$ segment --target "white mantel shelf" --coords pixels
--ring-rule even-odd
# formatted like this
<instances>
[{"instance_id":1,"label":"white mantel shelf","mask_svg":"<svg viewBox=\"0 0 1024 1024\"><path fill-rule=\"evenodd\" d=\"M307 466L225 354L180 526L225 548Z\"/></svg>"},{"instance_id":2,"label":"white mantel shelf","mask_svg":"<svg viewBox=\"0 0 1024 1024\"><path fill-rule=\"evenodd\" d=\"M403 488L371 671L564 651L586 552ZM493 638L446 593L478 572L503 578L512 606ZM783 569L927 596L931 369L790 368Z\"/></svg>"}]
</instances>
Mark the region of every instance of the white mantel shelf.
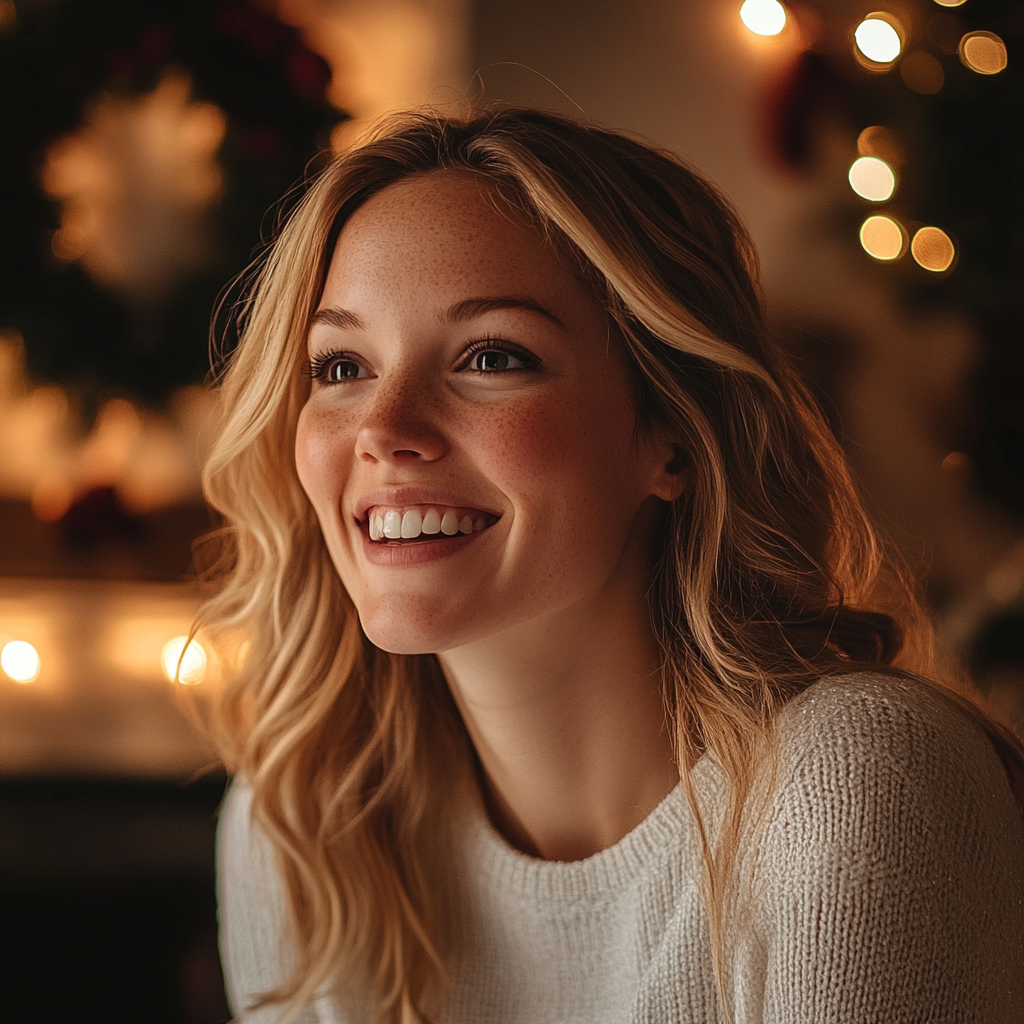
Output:
<instances>
[{"instance_id":1,"label":"white mantel shelf","mask_svg":"<svg viewBox=\"0 0 1024 1024\"><path fill-rule=\"evenodd\" d=\"M184 713L182 686L168 682L159 663L163 645L173 637L188 633L199 600L195 588L186 584L0 577L0 647L12 638L30 642L42 656L38 680L19 685L0 671L0 776L112 777L184 780L216 761L214 753ZM190 696L200 702L216 681L216 663Z\"/></svg>"}]
</instances>

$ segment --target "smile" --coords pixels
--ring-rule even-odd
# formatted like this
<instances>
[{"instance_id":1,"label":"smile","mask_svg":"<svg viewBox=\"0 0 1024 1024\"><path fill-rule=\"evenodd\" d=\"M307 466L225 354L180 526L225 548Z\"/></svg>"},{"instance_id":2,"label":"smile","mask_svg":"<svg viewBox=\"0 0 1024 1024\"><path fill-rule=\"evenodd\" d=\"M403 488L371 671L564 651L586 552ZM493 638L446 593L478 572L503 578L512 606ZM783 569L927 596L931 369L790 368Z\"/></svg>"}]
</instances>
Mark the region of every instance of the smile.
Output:
<instances>
[{"instance_id":1,"label":"smile","mask_svg":"<svg viewBox=\"0 0 1024 1024\"><path fill-rule=\"evenodd\" d=\"M447 538L479 532L496 523L499 518L477 509L427 506L411 507L392 507L378 506L368 510L367 525L370 540L376 542L396 542Z\"/></svg>"}]
</instances>

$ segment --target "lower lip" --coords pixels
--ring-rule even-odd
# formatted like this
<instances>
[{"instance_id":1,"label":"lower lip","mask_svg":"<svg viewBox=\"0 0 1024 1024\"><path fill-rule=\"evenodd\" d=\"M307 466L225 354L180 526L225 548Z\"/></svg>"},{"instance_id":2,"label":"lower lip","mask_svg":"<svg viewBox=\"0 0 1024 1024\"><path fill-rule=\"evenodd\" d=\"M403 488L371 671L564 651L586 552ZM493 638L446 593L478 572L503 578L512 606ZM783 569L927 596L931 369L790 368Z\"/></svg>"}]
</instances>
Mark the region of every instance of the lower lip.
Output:
<instances>
[{"instance_id":1,"label":"lower lip","mask_svg":"<svg viewBox=\"0 0 1024 1024\"><path fill-rule=\"evenodd\" d=\"M445 539L409 542L371 541L365 528L360 529L363 541L363 550L368 561L372 564L389 567L407 567L423 565L438 561L462 551L475 540L490 531L489 527L483 530L470 534L461 534Z\"/></svg>"}]
</instances>

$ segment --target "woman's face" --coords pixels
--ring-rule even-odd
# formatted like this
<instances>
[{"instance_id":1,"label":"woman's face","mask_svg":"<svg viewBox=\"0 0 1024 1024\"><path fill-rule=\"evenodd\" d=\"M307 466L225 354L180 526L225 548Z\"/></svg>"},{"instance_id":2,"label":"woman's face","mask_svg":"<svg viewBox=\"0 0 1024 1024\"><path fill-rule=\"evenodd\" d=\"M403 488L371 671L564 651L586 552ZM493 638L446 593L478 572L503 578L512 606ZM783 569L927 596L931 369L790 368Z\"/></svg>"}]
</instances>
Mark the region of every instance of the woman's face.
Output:
<instances>
[{"instance_id":1,"label":"woman's face","mask_svg":"<svg viewBox=\"0 0 1024 1024\"><path fill-rule=\"evenodd\" d=\"M297 429L296 460L299 477L319 519L328 549L371 642L396 653L440 653L584 603L604 600L623 572L644 576L645 539L659 498L674 497L677 482L666 470L670 449L638 438L624 354L608 320L548 245L465 173L439 172L391 185L357 210L342 230L309 334L312 386Z\"/></svg>"}]
</instances>

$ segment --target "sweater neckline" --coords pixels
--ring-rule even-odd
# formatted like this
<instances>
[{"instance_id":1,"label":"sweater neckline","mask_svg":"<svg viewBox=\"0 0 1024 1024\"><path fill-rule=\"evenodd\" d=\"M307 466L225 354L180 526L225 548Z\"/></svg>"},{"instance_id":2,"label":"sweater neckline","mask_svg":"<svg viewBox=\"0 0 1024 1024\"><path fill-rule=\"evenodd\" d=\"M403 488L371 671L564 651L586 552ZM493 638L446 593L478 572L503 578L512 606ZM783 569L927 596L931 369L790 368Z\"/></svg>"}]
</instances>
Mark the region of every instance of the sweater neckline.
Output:
<instances>
[{"instance_id":1,"label":"sweater neckline","mask_svg":"<svg viewBox=\"0 0 1024 1024\"><path fill-rule=\"evenodd\" d=\"M566 862L540 859L521 852L510 845L491 823L480 800L475 803L470 831L470 855L485 884L523 900L565 908L566 904L577 903L593 906L636 884L638 878L650 874L667 856L681 857L691 845L695 854L696 831L681 783L677 783L648 816L615 844L584 859ZM694 784L700 794L707 789L709 763L705 756L692 769Z\"/></svg>"}]
</instances>

